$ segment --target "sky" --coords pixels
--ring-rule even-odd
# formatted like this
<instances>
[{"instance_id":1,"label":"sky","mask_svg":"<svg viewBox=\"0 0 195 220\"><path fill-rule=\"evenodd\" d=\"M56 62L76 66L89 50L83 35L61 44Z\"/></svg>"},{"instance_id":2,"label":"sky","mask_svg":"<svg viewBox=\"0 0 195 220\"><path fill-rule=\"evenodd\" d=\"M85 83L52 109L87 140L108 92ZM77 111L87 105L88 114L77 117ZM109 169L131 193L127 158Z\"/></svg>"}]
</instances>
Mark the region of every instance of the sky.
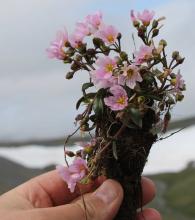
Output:
<instances>
[{"instance_id":1,"label":"sky","mask_svg":"<svg viewBox=\"0 0 195 220\"><path fill-rule=\"evenodd\" d=\"M163 1L153 0L149 1L143 0L129 0L117 1L109 0L105 1L101 0L85 0L81 1L75 0L60 0L56 1L52 0L43 1L37 0L0 0L1 5L0 10L0 78L0 141L7 141L50 138L55 138L60 137L74 130L74 118L77 113L75 109L76 100L81 96L80 87L81 83L87 79L87 76L80 74L70 81L65 80L65 74L67 69L61 62L48 59L45 50L49 45L50 41L54 39L56 31L62 29L65 25L69 31L73 31L74 23L80 20L88 14L95 11L100 10L104 13L105 21L116 26L124 35L124 47L128 50L132 48L132 42L129 40L133 29L130 24L129 13L130 9L141 10L146 8L155 10L159 16L165 15L167 19L164 21L165 25L160 35L168 41L169 49L169 53L173 50L179 50L186 56L186 61L182 68L181 72L186 80L187 87L186 98L184 102L176 107L175 114L176 118L182 118L195 115L194 107L195 101L195 89L194 85L195 78L193 68L194 68L195 32L193 23L195 22L195 1L189 0L184 1L178 0L167 0Z\"/></svg>"}]
</instances>

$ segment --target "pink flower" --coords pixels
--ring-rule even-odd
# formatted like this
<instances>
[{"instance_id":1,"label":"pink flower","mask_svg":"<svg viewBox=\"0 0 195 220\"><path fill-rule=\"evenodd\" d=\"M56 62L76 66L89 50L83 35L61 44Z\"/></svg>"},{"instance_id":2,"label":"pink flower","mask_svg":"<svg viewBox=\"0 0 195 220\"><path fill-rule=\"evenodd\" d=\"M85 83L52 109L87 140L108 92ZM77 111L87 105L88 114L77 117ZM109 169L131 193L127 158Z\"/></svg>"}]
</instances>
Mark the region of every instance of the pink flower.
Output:
<instances>
[{"instance_id":1,"label":"pink flower","mask_svg":"<svg viewBox=\"0 0 195 220\"><path fill-rule=\"evenodd\" d=\"M119 83L120 85L124 85L126 84L129 88L134 89L135 85L136 87L136 82L141 82L142 80L142 78L139 72L139 68L138 67L134 65L129 65L129 67L127 63L125 63L123 69L122 68L123 74L121 75L119 75Z\"/></svg>"},{"instance_id":2,"label":"pink flower","mask_svg":"<svg viewBox=\"0 0 195 220\"><path fill-rule=\"evenodd\" d=\"M97 72L101 70L93 70L95 71L91 71L90 74L91 79L94 84L96 88L100 89L103 88L107 88L111 87L117 83L117 78L113 76L112 76L108 78L101 78L99 77L101 74Z\"/></svg>"},{"instance_id":3,"label":"pink flower","mask_svg":"<svg viewBox=\"0 0 195 220\"><path fill-rule=\"evenodd\" d=\"M96 73L98 78L103 79L107 79L111 77L114 69L117 67L115 59L113 59L108 56L103 56L105 57L99 57L96 62L97 66L101 67L97 70L97 72Z\"/></svg>"},{"instance_id":4,"label":"pink flower","mask_svg":"<svg viewBox=\"0 0 195 220\"><path fill-rule=\"evenodd\" d=\"M126 92L121 86L117 85L116 85L112 87L111 87L109 91L111 92L113 96L108 97L104 98L105 105L109 106L111 110L115 111L122 110L128 105L128 97Z\"/></svg>"},{"instance_id":5,"label":"pink flower","mask_svg":"<svg viewBox=\"0 0 195 220\"><path fill-rule=\"evenodd\" d=\"M137 20L136 16L134 14L134 10L131 10L130 15L132 22L136 22Z\"/></svg>"},{"instance_id":6,"label":"pink flower","mask_svg":"<svg viewBox=\"0 0 195 220\"><path fill-rule=\"evenodd\" d=\"M58 31L56 37L56 38L52 43L51 41L50 47L46 50L48 54L49 58L55 58L61 60L63 60L64 59L66 55L63 49L65 46L65 45L68 41L68 34L66 30L64 32L62 31Z\"/></svg>"},{"instance_id":7,"label":"pink flower","mask_svg":"<svg viewBox=\"0 0 195 220\"><path fill-rule=\"evenodd\" d=\"M90 27L89 27L88 23L84 22L77 22L76 26L76 30L74 31L78 34L77 35L81 34L79 35L83 36L89 36L91 33Z\"/></svg>"},{"instance_id":8,"label":"pink flower","mask_svg":"<svg viewBox=\"0 0 195 220\"><path fill-rule=\"evenodd\" d=\"M85 36L84 34L77 30L75 30L75 32L70 36L69 41L72 47L74 48L78 48L81 43L82 45L83 40Z\"/></svg>"},{"instance_id":9,"label":"pink flower","mask_svg":"<svg viewBox=\"0 0 195 220\"><path fill-rule=\"evenodd\" d=\"M172 80L172 83L174 86L173 90L176 92L180 92L184 87L185 86L185 82L182 78L182 75L180 74L180 70L176 76L176 78Z\"/></svg>"},{"instance_id":10,"label":"pink flower","mask_svg":"<svg viewBox=\"0 0 195 220\"><path fill-rule=\"evenodd\" d=\"M146 62L150 59L151 59L153 55L152 56L153 48L152 46L147 46L143 45L145 46L141 46L139 51L135 53L135 63L136 65L140 65L145 62Z\"/></svg>"},{"instance_id":11,"label":"pink flower","mask_svg":"<svg viewBox=\"0 0 195 220\"><path fill-rule=\"evenodd\" d=\"M99 11L95 12L94 14L90 15L88 15L85 19L86 23L90 24L94 30L97 30L100 26L102 23L102 13Z\"/></svg>"},{"instance_id":12,"label":"pink flower","mask_svg":"<svg viewBox=\"0 0 195 220\"><path fill-rule=\"evenodd\" d=\"M130 14L132 22L137 22L139 20L144 24L142 25L148 26L153 18L155 14L155 12L153 11L149 12L151 11L145 10L141 13L139 12L137 13L137 17L135 16L134 11L135 10L131 10Z\"/></svg>"},{"instance_id":13,"label":"pink flower","mask_svg":"<svg viewBox=\"0 0 195 220\"><path fill-rule=\"evenodd\" d=\"M145 10L141 13L138 12L137 16L139 20L141 20L144 25L147 26L149 25L155 14L155 12L153 11L149 12L151 11Z\"/></svg>"},{"instance_id":14,"label":"pink flower","mask_svg":"<svg viewBox=\"0 0 195 220\"><path fill-rule=\"evenodd\" d=\"M73 160L73 164L68 167L61 166L61 165L56 167L57 170L63 180L67 183L68 187L69 188L71 193L73 193L75 189L77 183L85 177L88 171L88 167L87 166L86 161L79 157L76 157L74 161Z\"/></svg>"},{"instance_id":15,"label":"pink flower","mask_svg":"<svg viewBox=\"0 0 195 220\"><path fill-rule=\"evenodd\" d=\"M101 39L106 43L109 45L114 44L117 38L119 33L115 27L111 25L107 26L106 25L102 25L97 33L95 34L96 36L97 37Z\"/></svg>"}]
</instances>

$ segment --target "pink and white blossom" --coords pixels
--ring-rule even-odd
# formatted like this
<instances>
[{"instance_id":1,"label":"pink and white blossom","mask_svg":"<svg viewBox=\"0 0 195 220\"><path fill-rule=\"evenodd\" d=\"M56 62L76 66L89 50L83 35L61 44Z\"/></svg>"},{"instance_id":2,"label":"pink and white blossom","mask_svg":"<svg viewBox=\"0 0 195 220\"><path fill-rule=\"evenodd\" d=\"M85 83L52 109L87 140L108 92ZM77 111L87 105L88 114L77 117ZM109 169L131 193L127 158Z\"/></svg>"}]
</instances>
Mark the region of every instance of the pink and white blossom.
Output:
<instances>
[{"instance_id":1,"label":"pink and white blossom","mask_svg":"<svg viewBox=\"0 0 195 220\"><path fill-rule=\"evenodd\" d=\"M107 105L111 110L116 111L123 110L128 104L128 97L126 91L123 89L124 88L118 85L114 85L116 86L111 87L109 90L112 95L113 96L111 96L104 98L105 105Z\"/></svg>"},{"instance_id":2,"label":"pink and white blossom","mask_svg":"<svg viewBox=\"0 0 195 220\"><path fill-rule=\"evenodd\" d=\"M96 62L96 64L99 68L96 72L97 78L103 79L107 79L111 77L114 69L117 67L116 60L109 57L110 56L105 56L103 57L99 57Z\"/></svg>"},{"instance_id":3,"label":"pink and white blossom","mask_svg":"<svg viewBox=\"0 0 195 220\"><path fill-rule=\"evenodd\" d=\"M91 79L94 85L97 89L106 88L112 87L113 85L117 84L117 80L118 81L116 77L112 76L111 76L108 78L101 78L101 73L98 72L101 70L93 70L95 71L91 71L90 74Z\"/></svg>"},{"instance_id":4,"label":"pink and white blossom","mask_svg":"<svg viewBox=\"0 0 195 220\"><path fill-rule=\"evenodd\" d=\"M47 49L46 50L49 58L55 58L61 60L63 60L64 59L66 55L64 51L65 44L68 42L68 34L66 30L62 31L58 31L56 35L56 39L52 42L51 43L49 48Z\"/></svg>"},{"instance_id":5,"label":"pink and white blossom","mask_svg":"<svg viewBox=\"0 0 195 220\"><path fill-rule=\"evenodd\" d=\"M155 14L155 12L153 11L145 10L141 13L139 12L137 13L137 17L141 22L142 20L142 23L146 26L148 26L153 18Z\"/></svg>"},{"instance_id":6,"label":"pink and white blossom","mask_svg":"<svg viewBox=\"0 0 195 220\"><path fill-rule=\"evenodd\" d=\"M80 44L84 43L83 42L83 38L84 40L85 34L81 32L77 31L79 30L74 30L76 31L70 36L69 41L72 47L74 48L78 48Z\"/></svg>"},{"instance_id":7,"label":"pink and white blossom","mask_svg":"<svg viewBox=\"0 0 195 220\"><path fill-rule=\"evenodd\" d=\"M76 35L87 36L91 35L91 31L90 27L87 22L78 22L76 23L76 27L75 32L78 34Z\"/></svg>"},{"instance_id":8,"label":"pink and white blossom","mask_svg":"<svg viewBox=\"0 0 195 220\"><path fill-rule=\"evenodd\" d=\"M118 81L120 85L127 85L129 88L134 89L135 85L136 87L136 82L141 82L142 80L142 78L139 72L139 68L137 66L133 65L129 65L126 63L125 63L123 68L122 69L123 72L120 76L119 74L119 78L118 80L120 81Z\"/></svg>"},{"instance_id":9,"label":"pink and white blossom","mask_svg":"<svg viewBox=\"0 0 195 220\"><path fill-rule=\"evenodd\" d=\"M146 62L152 58L153 56L152 52L153 52L154 47L152 46L150 46L142 45L137 53L136 51L135 54L135 59L134 61L135 65L140 65L145 62Z\"/></svg>"},{"instance_id":10,"label":"pink and white blossom","mask_svg":"<svg viewBox=\"0 0 195 220\"><path fill-rule=\"evenodd\" d=\"M85 160L84 160L80 157L76 157L73 162L69 167L62 166L60 165L56 167L57 170L63 180L67 183L68 187L69 188L71 193L73 193L75 189L77 183L83 179L86 175L88 171L88 168Z\"/></svg>"},{"instance_id":11,"label":"pink and white blossom","mask_svg":"<svg viewBox=\"0 0 195 220\"><path fill-rule=\"evenodd\" d=\"M134 10L131 10L130 13L130 15L132 22L136 22L137 20L137 18L134 13Z\"/></svg>"},{"instance_id":12,"label":"pink and white blossom","mask_svg":"<svg viewBox=\"0 0 195 220\"><path fill-rule=\"evenodd\" d=\"M99 30L95 35L97 37L103 40L106 44L110 45L115 43L117 39L119 33L117 29L114 26L110 25L106 26L108 25L102 25Z\"/></svg>"},{"instance_id":13,"label":"pink and white blossom","mask_svg":"<svg viewBox=\"0 0 195 220\"><path fill-rule=\"evenodd\" d=\"M85 22L91 25L93 30L96 31L94 30L98 30L98 29L102 23L102 13L99 11L98 11L93 14L89 15L85 18Z\"/></svg>"},{"instance_id":14,"label":"pink and white blossom","mask_svg":"<svg viewBox=\"0 0 195 220\"><path fill-rule=\"evenodd\" d=\"M173 90L176 92L180 92L184 87L185 86L185 82L182 78L182 74L181 76L180 72L179 70L178 74L177 74L173 84L174 84Z\"/></svg>"}]
</instances>

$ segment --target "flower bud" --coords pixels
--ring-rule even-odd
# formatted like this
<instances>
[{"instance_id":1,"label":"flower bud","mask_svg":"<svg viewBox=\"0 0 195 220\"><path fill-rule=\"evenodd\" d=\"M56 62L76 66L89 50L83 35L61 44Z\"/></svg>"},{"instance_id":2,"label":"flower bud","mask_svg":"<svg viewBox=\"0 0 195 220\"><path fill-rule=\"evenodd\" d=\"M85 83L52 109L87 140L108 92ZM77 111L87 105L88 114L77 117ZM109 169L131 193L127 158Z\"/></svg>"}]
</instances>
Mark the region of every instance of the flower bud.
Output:
<instances>
[{"instance_id":1,"label":"flower bud","mask_svg":"<svg viewBox=\"0 0 195 220\"><path fill-rule=\"evenodd\" d=\"M117 39L120 40L122 38L122 34L120 33L118 33Z\"/></svg>"},{"instance_id":2,"label":"flower bud","mask_svg":"<svg viewBox=\"0 0 195 220\"><path fill-rule=\"evenodd\" d=\"M66 79L72 79L74 75L75 72L68 72L66 75Z\"/></svg>"},{"instance_id":3,"label":"flower bud","mask_svg":"<svg viewBox=\"0 0 195 220\"><path fill-rule=\"evenodd\" d=\"M78 157L82 157L83 153L83 151L82 150L78 150L77 152L76 150L76 156Z\"/></svg>"},{"instance_id":4,"label":"flower bud","mask_svg":"<svg viewBox=\"0 0 195 220\"><path fill-rule=\"evenodd\" d=\"M153 29L152 33L152 37L154 37L158 36L159 32L159 29Z\"/></svg>"},{"instance_id":5,"label":"flower bud","mask_svg":"<svg viewBox=\"0 0 195 220\"><path fill-rule=\"evenodd\" d=\"M106 55L109 55L110 50L109 47L108 47L104 45L102 45L101 48L102 52Z\"/></svg>"},{"instance_id":6,"label":"flower bud","mask_svg":"<svg viewBox=\"0 0 195 220\"><path fill-rule=\"evenodd\" d=\"M71 65L71 70L75 71L74 72L78 71L81 67L81 66L79 62L76 61L72 63L74 64Z\"/></svg>"},{"instance_id":7,"label":"flower bud","mask_svg":"<svg viewBox=\"0 0 195 220\"><path fill-rule=\"evenodd\" d=\"M121 59L124 60L128 60L128 56L126 52L122 51L120 54Z\"/></svg>"},{"instance_id":8,"label":"flower bud","mask_svg":"<svg viewBox=\"0 0 195 220\"><path fill-rule=\"evenodd\" d=\"M175 103L174 99L171 97L169 97L168 101L167 99L167 104L172 105L176 104Z\"/></svg>"},{"instance_id":9,"label":"flower bud","mask_svg":"<svg viewBox=\"0 0 195 220\"><path fill-rule=\"evenodd\" d=\"M172 79L176 78L176 74L175 73L171 73L170 76Z\"/></svg>"},{"instance_id":10,"label":"flower bud","mask_svg":"<svg viewBox=\"0 0 195 220\"><path fill-rule=\"evenodd\" d=\"M176 97L177 102L178 101L182 101L184 99L184 95L182 94L177 94Z\"/></svg>"},{"instance_id":11,"label":"flower bud","mask_svg":"<svg viewBox=\"0 0 195 220\"><path fill-rule=\"evenodd\" d=\"M172 58L175 59L177 59L179 56L179 52L178 51L174 51L172 54Z\"/></svg>"},{"instance_id":12,"label":"flower bud","mask_svg":"<svg viewBox=\"0 0 195 220\"><path fill-rule=\"evenodd\" d=\"M159 43L159 45L163 45L161 46L165 47L167 46L167 42L163 39L161 39Z\"/></svg>"},{"instance_id":13,"label":"flower bud","mask_svg":"<svg viewBox=\"0 0 195 220\"><path fill-rule=\"evenodd\" d=\"M66 41L65 46L66 47L71 47L71 46L70 42Z\"/></svg>"},{"instance_id":14,"label":"flower bud","mask_svg":"<svg viewBox=\"0 0 195 220\"><path fill-rule=\"evenodd\" d=\"M134 21L133 22L134 27L139 28L140 24L140 22L136 20Z\"/></svg>"},{"instance_id":15,"label":"flower bud","mask_svg":"<svg viewBox=\"0 0 195 220\"><path fill-rule=\"evenodd\" d=\"M75 58L76 61L80 62L82 60L82 56L78 54L77 54Z\"/></svg>"},{"instance_id":16,"label":"flower bud","mask_svg":"<svg viewBox=\"0 0 195 220\"><path fill-rule=\"evenodd\" d=\"M65 151L65 155L69 156L70 157L74 157L75 156L74 152L70 151Z\"/></svg>"},{"instance_id":17,"label":"flower bud","mask_svg":"<svg viewBox=\"0 0 195 220\"><path fill-rule=\"evenodd\" d=\"M94 56L96 53L95 49L91 48L87 50L87 54L91 56Z\"/></svg>"},{"instance_id":18,"label":"flower bud","mask_svg":"<svg viewBox=\"0 0 195 220\"><path fill-rule=\"evenodd\" d=\"M72 59L68 57L67 57L62 61L66 64L72 63Z\"/></svg>"},{"instance_id":19,"label":"flower bud","mask_svg":"<svg viewBox=\"0 0 195 220\"><path fill-rule=\"evenodd\" d=\"M176 58L176 60L178 64L182 64L184 62L185 58L183 56L183 58L179 56Z\"/></svg>"},{"instance_id":20,"label":"flower bud","mask_svg":"<svg viewBox=\"0 0 195 220\"><path fill-rule=\"evenodd\" d=\"M78 47L78 49L79 53L83 54L86 53L86 46L88 45L84 44L80 44Z\"/></svg>"},{"instance_id":21,"label":"flower bud","mask_svg":"<svg viewBox=\"0 0 195 220\"><path fill-rule=\"evenodd\" d=\"M100 48L103 44L104 46L104 43L102 39L98 38L93 38L93 43L96 48Z\"/></svg>"},{"instance_id":22,"label":"flower bud","mask_svg":"<svg viewBox=\"0 0 195 220\"><path fill-rule=\"evenodd\" d=\"M142 25L138 30L138 36L142 38L145 37L146 27Z\"/></svg>"},{"instance_id":23,"label":"flower bud","mask_svg":"<svg viewBox=\"0 0 195 220\"><path fill-rule=\"evenodd\" d=\"M157 20L153 20L152 27L153 28L157 28L158 26L158 21Z\"/></svg>"}]
</instances>

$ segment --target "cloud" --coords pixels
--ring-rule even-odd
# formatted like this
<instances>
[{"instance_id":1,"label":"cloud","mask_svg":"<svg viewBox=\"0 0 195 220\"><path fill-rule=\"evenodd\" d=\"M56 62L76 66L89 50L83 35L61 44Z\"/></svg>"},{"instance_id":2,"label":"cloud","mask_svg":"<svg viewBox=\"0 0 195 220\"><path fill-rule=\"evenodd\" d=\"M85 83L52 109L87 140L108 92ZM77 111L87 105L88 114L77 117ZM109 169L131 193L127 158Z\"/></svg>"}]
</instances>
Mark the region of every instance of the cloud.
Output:
<instances>
[{"instance_id":1,"label":"cloud","mask_svg":"<svg viewBox=\"0 0 195 220\"><path fill-rule=\"evenodd\" d=\"M125 0L122 5L119 0L114 3L110 0L106 1L100 0L91 1L61 0L56 1L52 0L43 1L33 0L29 1L21 0L8 0L1 3L0 14L1 36L0 46L1 50L0 69L0 119L1 123L0 130L0 140L8 140L48 137L56 137L61 136L73 129L73 120L76 114L74 106L77 98L81 95L80 88L81 81L85 80L87 76L83 73L79 73L78 77L70 81L64 80L64 75L67 70L63 64L59 62L50 60L46 57L45 48L49 45L50 40L54 38L56 30L62 28L66 25L69 30L73 30L74 23L90 12L100 9L104 12L106 21L117 26L124 35L125 42L124 47L128 52L133 46L130 35L131 36L132 29L129 23L129 8L135 7L140 8L146 7L146 1L133 1ZM195 92L193 66L193 57L195 49L194 41L195 37L195 30L193 29L195 2L189 0L185 1L173 0L162 4L153 6L157 11L159 15L166 15L167 19L165 27L163 28L161 36L167 39L169 44L169 51L179 49L187 58L185 64L182 68L182 72L187 81L188 89L184 103L179 105L175 111L177 116L185 117L194 114L194 107L195 101L193 95Z\"/></svg>"}]
</instances>

